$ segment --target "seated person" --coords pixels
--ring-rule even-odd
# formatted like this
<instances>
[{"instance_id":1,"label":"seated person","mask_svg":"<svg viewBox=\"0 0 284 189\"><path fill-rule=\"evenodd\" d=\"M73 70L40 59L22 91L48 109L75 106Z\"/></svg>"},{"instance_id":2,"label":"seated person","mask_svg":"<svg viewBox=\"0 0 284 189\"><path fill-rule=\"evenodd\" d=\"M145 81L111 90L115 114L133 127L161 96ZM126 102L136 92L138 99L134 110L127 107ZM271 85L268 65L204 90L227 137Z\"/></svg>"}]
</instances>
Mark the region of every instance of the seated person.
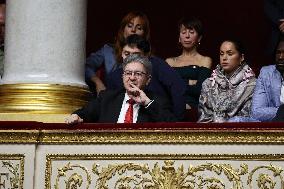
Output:
<instances>
[{"instance_id":1,"label":"seated person","mask_svg":"<svg viewBox=\"0 0 284 189\"><path fill-rule=\"evenodd\" d=\"M281 104L284 104L284 89L283 85L284 63L284 37L281 37L276 50L275 59L275 65L264 66L261 70L257 81L253 97L252 104L252 111L251 113L253 118L260 121L271 121L276 115L278 109Z\"/></svg>"},{"instance_id":2,"label":"seated person","mask_svg":"<svg viewBox=\"0 0 284 189\"><path fill-rule=\"evenodd\" d=\"M129 35L134 34L140 35L148 40L150 38L150 34L149 21L147 17L144 13L137 11L133 11L125 15L120 24L120 26L116 36L114 44L105 44L101 49L94 53L93 53L87 58L85 72L86 82L89 86L92 91L98 93L106 88L105 83L109 73L116 69L117 62L122 62L121 58L122 44ZM104 68L104 77L105 81L103 81L98 77L96 73L100 68Z\"/></svg>"},{"instance_id":3,"label":"seated person","mask_svg":"<svg viewBox=\"0 0 284 189\"><path fill-rule=\"evenodd\" d=\"M179 31L179 42L182 50L182 54L176 57L167 58L166 62L178 72L184 81L187 86L185 98L186 100L187 109L193 108L197 109L199 101L200 91L201 93L202 84L211 74L211 70L212 62L211 58L206 56L201 55L197 50L203 35L203 30L201 21L195 18L184 18L179 21L178 27Z\"/></svg>"},{"instance_id":4,"label":"seated person","mask_svg":"<svg viewBox=\"0 0 284 189\"><path fill-rule=\"evenodd\" d=\"M179 120L183 120L184 113L185 109L185 101L184 97L186 86L179 75L166 63L161 59L154 56L150 56L150 43L142 37L138 35L134 34L128 37L125 42L123 46L122 54L121 55L122 59L124 59L130 54L136 53L144 55L149 56L149 60L151 61L153 70L152 71L152 78L149 84L146 88L147 90L155 93L161 96L165 96L171 100L173 107L173 111ZM122 68L118 68L118 69L109 74L107 85L109 89L116 89L123 88L121 75L123 71Z\"/></svg>"},{"instance_id":5,"label":"seated person","mask_svg":"<svg viewBox=\"0 0 284 189\"><path fill-rule=\"evenodd\" d=\"M224 122L229 121L230 118L234 118L235 116L248 117L250 116L251 105L251 101L255 85L256 79L254 74L251 68L247 64L244 60L245 58L244 49L242 45L238 40L224 40L220 47L220 63L213 72L210 78L206 79L203 84L199 102L199 110L200 116L198 122Z\"/></svg>"},{"instance_id":6,"label":"seated person","mask_svg":"<svg viewBox=\"0 0 284 189\"><path fill-rule=\"evenodd\" d=\"M84 108L76 111L65 120L66 123L71 124L83 122L124 123L149 122L160 122L177 121L173 113L171 113L171 106L167 99L160 97L153 93L146 92L145 88L149 83L151 79L151 74L152 66L150 61L145 56L134 54L128 56L123 63L123 74L122 74L124 89L102 91L97 98L88 103Z\"/></svg>"}]
</instances>

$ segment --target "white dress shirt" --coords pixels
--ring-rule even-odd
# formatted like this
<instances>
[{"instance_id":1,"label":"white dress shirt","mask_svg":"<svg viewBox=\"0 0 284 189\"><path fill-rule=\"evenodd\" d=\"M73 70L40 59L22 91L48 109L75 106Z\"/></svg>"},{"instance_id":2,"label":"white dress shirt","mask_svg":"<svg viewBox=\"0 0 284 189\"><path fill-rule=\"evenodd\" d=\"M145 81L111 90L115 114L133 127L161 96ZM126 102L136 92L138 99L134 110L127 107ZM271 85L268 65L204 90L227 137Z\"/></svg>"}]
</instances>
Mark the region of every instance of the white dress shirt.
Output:
<instances>
[{"instance_id":1,"label":"white dress shirt","mask_svg":"<svg viewBox=\"0 0 284 189\"><path fill-rule=\"evenodd\" d=\"M281 88L280 99L280 103L283 104L284 104L284 84L283 79L280 80L282 80L281 84L282 82Z\"/></svg>"},{"instance_id":2,"label":"white dress shirt","mask_svg":"<svg viewBox=\"0 0 284 189\"><path fill-rule=\"evenodd\" d=\"M131 99L130 98L126 92L125 95L122 105L119 117L117 121L117 123L124 123L125 116L129 106L129 103L127 103L127 100ZM138 113L140 106L140 105L136 103L136 104L133 105L133 123L136 123L137 121Z\"/></svg>"}]
</instances>

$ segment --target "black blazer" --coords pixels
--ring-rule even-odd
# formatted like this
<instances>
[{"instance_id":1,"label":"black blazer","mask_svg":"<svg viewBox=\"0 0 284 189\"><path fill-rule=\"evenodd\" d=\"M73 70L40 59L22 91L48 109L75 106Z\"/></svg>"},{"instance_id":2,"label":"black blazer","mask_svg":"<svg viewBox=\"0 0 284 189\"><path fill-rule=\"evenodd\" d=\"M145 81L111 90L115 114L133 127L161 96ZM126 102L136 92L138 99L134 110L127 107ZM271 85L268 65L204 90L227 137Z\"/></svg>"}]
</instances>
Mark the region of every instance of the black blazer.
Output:
<instances>
[{"instance_id":1,"label":"black blazer","mask_svg":"<svg viewBox=\"0 0 284 189\"><path fill-rule=\"evenodd\" d=\"M101 92L97 98L91 101L84 107L78 110L73 113L79 115L85 122L116 123L118 119L121 109L125 94L125 90L106 90ZM146 93L149 98L154 101L148 108L140 107L138 114L137 123L146 122L173 122L178 121L174 115L171 111L172 108L168 100L163 97L159 97L151 93Z\"/></svg>"}]
</instances>

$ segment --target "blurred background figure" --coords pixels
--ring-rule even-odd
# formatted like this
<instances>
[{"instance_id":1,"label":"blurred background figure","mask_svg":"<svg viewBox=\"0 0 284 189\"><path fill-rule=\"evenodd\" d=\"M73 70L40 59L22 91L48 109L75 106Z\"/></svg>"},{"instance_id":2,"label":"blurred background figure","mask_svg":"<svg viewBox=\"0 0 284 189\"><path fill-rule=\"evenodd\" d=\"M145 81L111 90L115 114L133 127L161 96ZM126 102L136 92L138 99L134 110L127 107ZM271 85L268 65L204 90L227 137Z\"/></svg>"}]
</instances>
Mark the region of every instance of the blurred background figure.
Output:
<instances>
[{"instance_id":1,"label":"blurred background figure","mask_svg":"<svg viewBox=\"0 0 284 189\"><path fill-rule=\"evenodd\" d=\"M5 1L1 0L3 1L0 1L0 75L2 78L4 71L4 46L5 30L5 17L6 5Z\"/></svg>"},{"instance_id":2,"label":"blurred background figure","mask_svg":"<svg viewBox=\"0 0 284 189\"><path fill-rule=\"evenodd\" d=\"M275 52L277 46L278 40L279 42L280 35L284 35L284 0L264 0L264 11L267 18L271 27L271 35L267 51L268 55L273 56Z\"/></svg>"},{"instance_id":3,"label":"blurred background figure","mask_svg":"<svg viewBox=\"0 0 284 189\"><path fill-rule=\"evenodd\" d=\"M86 72L85 70L86 82L92 91L98 94L102 90L106 89L106 85L105 81L107 80L109 73L113 71L117 68L118 62L122 63L121 53L123 47L122 45L127 37L132 34L136 34L142 36L148 40L150 39L150 32L149 21L147 17L143 12L137 11L133 11L125 15L120 24L119 29L115 38L114 44L105 44L101 49L96 52L91 54L87 59L86 64ZM104 81L100 78L97 72L103 69L103 75Z\"/></svg>"},{"instance_id":4,"label":"blurred background figure","mask_svg":"<svg viewBox=\"0 0 284 189\"><path fill-rule=\"evenodd\" d=\"M234 121L238 121L235 118L238 116L241 122L241 119L249 119L250 115L251 107L251 100L252 98L256 80L254 72L252 70L245 61L245 53L243 45L237 40L231 39L223 41L220 47L220 63L213 72L210 78L206 79L203 84L199 102L199 110L200 116L198 122L226 122L231 119L235 119Z\"/></svg>"},{"instance_id":5,"label":"blurred background figure","mask_svg":"<svg viewBox=\"0 0 284 189\"><path fill-rule=\"evenodd\" d=\"M187 109L197 108L199 102L199 98L202 86L203 81L208 78L211 74L211 70L212 62L211 58L206 56L201 55L197 50L198 46L200 45L203 34L203 29L202 24L200 20L196 18L183 18L178 22L179 39L178 39L180 47L182 51L180 55L176 57L167 58L166 62L177 71L177 73L181 76L187 87L185 95Z\"/></svg>"}]
</instances>

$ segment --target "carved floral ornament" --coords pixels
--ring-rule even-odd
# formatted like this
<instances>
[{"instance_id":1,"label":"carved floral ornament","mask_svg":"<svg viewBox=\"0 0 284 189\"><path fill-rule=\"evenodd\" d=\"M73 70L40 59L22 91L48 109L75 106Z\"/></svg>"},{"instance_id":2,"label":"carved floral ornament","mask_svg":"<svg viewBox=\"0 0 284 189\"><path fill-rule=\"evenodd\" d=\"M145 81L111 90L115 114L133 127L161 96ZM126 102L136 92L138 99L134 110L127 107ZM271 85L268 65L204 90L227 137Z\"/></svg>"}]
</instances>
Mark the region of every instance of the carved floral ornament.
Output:
<instances>
[{"instance_id":1,"label":"carved floral ornament","mask_svg":"<svg viewBox=\"0 0 284 189\"><path fill-rule=\"evenodd\" d=\"M150 166L146 163L127 162L123 163L111 163L102 167L94 161L93 165L89 169L79 164L72 164L70 161L63 166L58 168L55 184L51 187L48 183L45 188L66 189L87 189L91 188L100 189L284 189L283 171L282 167L270 163L263 165L258 165L251 168L248 164L244 163L240 164L239 167L234 166L229 163L214 163L208 162L197 165L193 165L189 162L185 160L177 162L173 160L165 160L163 161L155 162L153 166Z\"/></svg>"},{"instance_id":2,"label":"carved floral ornament","mask_svg":"<svg viewBox=\"0 0 284 189\"><path fill-rule=\"evenodd\" d=\"M0 154L0 188L3 189L1 188L7 189L5 188L14 189L21 189L23 188L24 174L24 161L25 155L23 154Z\"/></svg>"},{"instance_id":3,"label":"carved floral ornament","mask_svg":"<svg viewBox=\"0 0 284 189\"><path fill-rule=\"evenodd\" d=\"M16 189L18 189L20 184L20 179L19 164L14 165L11 161L2 161L2 167L6 168L8 171L9 179L11 188Z\"/></svg>"}]
</instances>

